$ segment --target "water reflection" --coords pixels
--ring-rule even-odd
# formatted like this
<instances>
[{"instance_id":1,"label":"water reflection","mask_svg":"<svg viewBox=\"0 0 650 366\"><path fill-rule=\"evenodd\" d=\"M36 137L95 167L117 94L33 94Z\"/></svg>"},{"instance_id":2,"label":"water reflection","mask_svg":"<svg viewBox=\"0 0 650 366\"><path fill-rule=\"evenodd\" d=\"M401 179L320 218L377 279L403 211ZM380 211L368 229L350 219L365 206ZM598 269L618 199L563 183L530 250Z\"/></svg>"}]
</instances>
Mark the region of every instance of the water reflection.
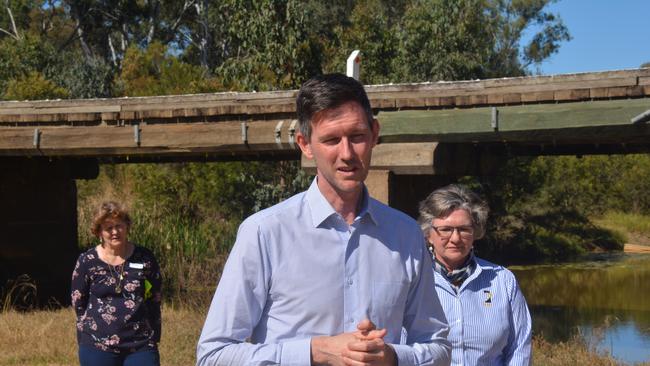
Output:
<instances>
[{"instance_id":1,"label":"water reflection","mask_svg":"<svg viewBox=\"0 0 650 366\"><path fill-rule=\"evenodd\" d=\"M516 275L530 308L533 319L533 330L535 334L541 334L550 341L566 341L578 332L593 340L598 340L601 348L608 350L616 357L627 362L637 362L650 360L650 255L637 255L612 254L594 256L582 262L553 265L515 266L510 268Z\"/></svg>"}]
</instances>

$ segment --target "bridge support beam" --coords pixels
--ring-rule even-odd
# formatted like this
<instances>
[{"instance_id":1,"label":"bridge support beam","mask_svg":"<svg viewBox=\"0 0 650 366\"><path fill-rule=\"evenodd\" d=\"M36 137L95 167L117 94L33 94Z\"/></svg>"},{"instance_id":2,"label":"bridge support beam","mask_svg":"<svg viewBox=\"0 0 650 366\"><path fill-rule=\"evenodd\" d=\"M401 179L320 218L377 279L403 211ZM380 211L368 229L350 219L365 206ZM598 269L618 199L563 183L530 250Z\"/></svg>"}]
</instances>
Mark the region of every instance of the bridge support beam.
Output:
<instances>
[{"instance_id":1,"label":"bridge support beam","mask_svg":"<svg viewBox=\"0 0 650 366\"><path fill-rule=\"evenodd\" d=\"M12 301L19 306L45 306L58 303L65 305L69 303L69 289L70 277L79 251L77 243L77 196L75 178L92 176L97 163L62 160L49 160L33 158L17 158L15 159L0 159L0 201L3 207L0 211L0 284L5 295L11 291L11 285L21 286L15 281L20 277L28 276L36 287L36 294L26 286L14 289ZM28 297L22 298L20 289Z\"/></svg>"}]
</instances>

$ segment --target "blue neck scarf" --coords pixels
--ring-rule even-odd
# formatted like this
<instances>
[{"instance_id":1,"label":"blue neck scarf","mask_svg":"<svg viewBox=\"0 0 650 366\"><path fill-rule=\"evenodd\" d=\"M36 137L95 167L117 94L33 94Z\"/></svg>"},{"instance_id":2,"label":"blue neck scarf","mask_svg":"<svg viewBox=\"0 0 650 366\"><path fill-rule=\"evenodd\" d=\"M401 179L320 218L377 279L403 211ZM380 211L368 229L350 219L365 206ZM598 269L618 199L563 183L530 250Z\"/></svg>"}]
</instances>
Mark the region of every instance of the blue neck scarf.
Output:
<instances>
[{"instance_id":1,"label":"blue neck scarf","mask_svg":"<svg viewBox=\"0 0 650 366\"><path fill-rule=\"evenodd\" d=\"M472 250L463 264L458 268L451 271L448 271L444 265L433 255L434 262L433 269L449 282L456 291L457 291L462 284L474 271L476 267L476 262L474 256L473 250Z\"/></svg>"}]
</instances>

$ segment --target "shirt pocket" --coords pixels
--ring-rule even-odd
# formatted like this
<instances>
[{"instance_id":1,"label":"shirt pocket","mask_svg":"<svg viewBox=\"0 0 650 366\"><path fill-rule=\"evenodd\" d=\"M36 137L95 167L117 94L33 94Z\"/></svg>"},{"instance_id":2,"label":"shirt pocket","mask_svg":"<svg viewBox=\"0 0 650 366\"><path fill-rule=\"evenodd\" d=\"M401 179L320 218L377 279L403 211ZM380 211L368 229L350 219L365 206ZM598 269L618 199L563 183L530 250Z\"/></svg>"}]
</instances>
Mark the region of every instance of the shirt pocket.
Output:
<instances>
[{"instance_id":1,"label":"shirt pocket","mask_svg":"<svg viewBox=\"0 0 650 366\"><path fill-rule=\"evenodd\" d=\"M408 286L398 281L377 281L372 283L372 297L370 307L370 319L375 324L377 328L400 329L402 324L406 301Z\"/></svg>"}]
</instances>

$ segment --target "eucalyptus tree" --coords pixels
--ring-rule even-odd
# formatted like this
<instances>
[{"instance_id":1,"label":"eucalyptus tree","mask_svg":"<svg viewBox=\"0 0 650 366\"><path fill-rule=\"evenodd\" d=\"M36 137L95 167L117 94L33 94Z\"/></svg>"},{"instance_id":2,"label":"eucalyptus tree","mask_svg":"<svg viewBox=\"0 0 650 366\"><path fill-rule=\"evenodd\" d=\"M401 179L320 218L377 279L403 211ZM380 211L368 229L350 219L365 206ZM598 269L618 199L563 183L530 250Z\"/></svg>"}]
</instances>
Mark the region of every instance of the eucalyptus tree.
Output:
<instances>
[{"instance_id":1,"label":"eucalyptus tree","mask_svg":"<svg viewBox=\"0 0 650 366\"><path fill-rule=\"evenodd\" d=\"M337 29L339 51L336 58L344 60L344 54L354 49L361 49L363 62L362 80L369 83L471 79L523 75L531 72L530 68L546 59L559 50L561 43L570 40L568 30L559 16L548 12L546 7L554 0L408 0L397 2L385 2L381 0L360 0L355 2L346 23L342 21ZM328 65L328 69L343 69L339 60L338 66ZM532 34L529 40L523 37L528 33Z\"/></svg>"}]
</instances>

